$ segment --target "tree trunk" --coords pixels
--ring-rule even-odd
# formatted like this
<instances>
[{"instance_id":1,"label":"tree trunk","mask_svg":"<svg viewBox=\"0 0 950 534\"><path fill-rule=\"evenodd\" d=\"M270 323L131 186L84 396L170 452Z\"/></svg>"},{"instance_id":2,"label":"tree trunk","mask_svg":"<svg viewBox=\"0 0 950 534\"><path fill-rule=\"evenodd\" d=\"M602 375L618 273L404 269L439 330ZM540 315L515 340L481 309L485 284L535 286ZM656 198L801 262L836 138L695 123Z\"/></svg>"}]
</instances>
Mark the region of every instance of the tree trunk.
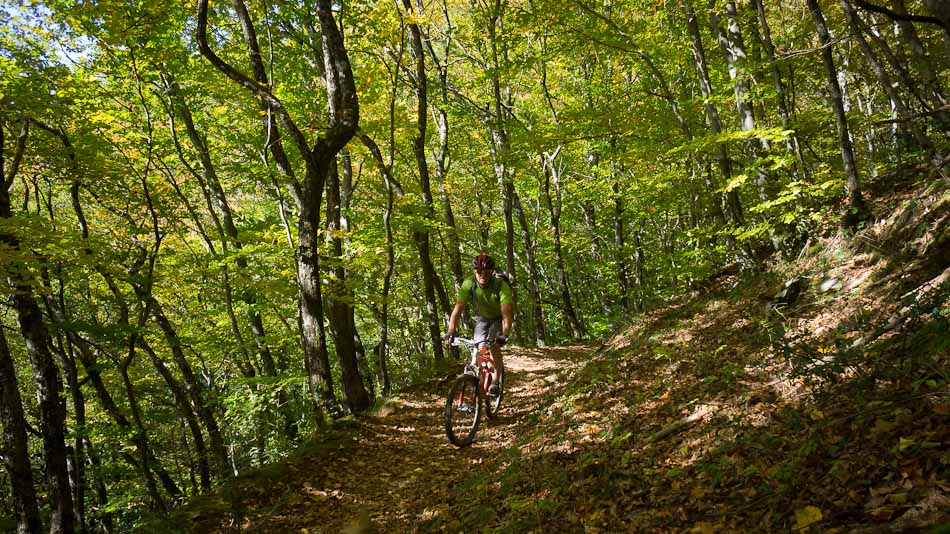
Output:
<instances>
[{"instance_id":1,"label":"tree trunk","mask_svg":"<svg viewBox=\"0 0 950 534\"><path fill-rule=\"evenodd\" d=\"M440 102L435 105L434 117L439 141L438 148L434 161L437 186L440 193L446 230L446 235L448 239L447 250L449 255L451 268L454 278L454 288L456 292L461 285L465 277L465 271L462 266L461 249L456 221L450 197L445 188L445 182L448 178L449 134L448 110L449 106L449 90L448 75L449 53L452 42L451 34L446 34L445 42L443 48L445 56L441 62L432 44L432 40L427 36L423 43L426 47L438 76L439 86ZM443 0L442 8L447 28L451 28L447 7ZM457 352L457 348L453 346L452 351Z\"/></svg>"},{"instance_id":2,"label":"tree trunk","mask_svg":"<svg viewBox=\"0 0 950 534\"><path fill-rule=\"evenodd\" d=\"M352 302L353 298L351 290L346 286L347 270L344 264L343 238L340 234L342 230L340 182L338 168L335 162L331 162L327 183L327 233L330 244L333 264L327 266L332 274L327 285L328 293L326 300L329 321L339 362L342 372L342 384L345 402L351 413L360 413L370 406L371 400L368 395L359 372L355 343L356 331Z\"/></svg>"},{"instance_id":3,"label":"tree trunk","mask_svg":"<svg viewBox=\"0 0 950 534\"><path fill-rule=\"evenodd\" d=\"M56 534L73 532L75 528L73 503L69 480L65 434L66 409L61 397L62 381L50 350L50 337L28 277L29 269L14 260L14 267L8 270L6 281L12 292L13 306L17 313L21 332L29 354L34 377L44 446L44 454L51 506L50 532ZM0 189L0 220L12 218L7 182L4 180ZM12 252L14 258L18 258L19 242L14 235L3 232L0 236L0 242ZM4 127L0 121L0 131Z\"/></svg>"},{"instance_id":4,"label":"tree trunk","mask_svg":"<svg viewBox=\"0 0 950 534\"><path fill-rule=\"evenodd\" d=\"M900 30L899 37L905 50L909 50L923 82L926 95L930 99L932 108L937 109L947 106L950 102L944 94L941 84L933 70L932 61L917 32L913 24L907 21L896 20L895 22ZM945 111L937 115L938 122L944 130L950 129L950 112ZM895 12L900 15L907 15L906 7L904 0L892 0L892 6Z\"/></svg>"},{"instance_id":5,"label":"tree trunk","mask_svg":"<svg viewBox=\"0 0 950 534\"><path fill-rule=\"evenodd\" d=\"M776 92L776 100L779 108L783 129L792 130L787 142L787 149L795 155L803 173L806 173L805 162L797 132L792 127L791 114L789 108L785 85L783 81L781 72L776 57L774 44L771 37L771 30L766 15L764 4L761 0L753 0L758 16L759 23L761 27L764 46L769 63L770 70L772 74L773 82Z\"/></svg>"},{"instance_id":6,"label":"tree trunk","mask_svg":"<svg viewBox=\"0 0 950 534\"><path fill-rule=\"evenodd\" d=\"M618 175L613 179L612 188L614 207L614 236L615 258L617 266L617 272L618 284L621 296L621 307L624 313L628 313L631 309L629 295L630 283L626 261L627 255L626 250L624 224L624 210L623 201L619 186L621 177Z\"/></svg>"},{"instance_id":7,"label":"tree trunk","mask_svg":"<svg viewBox=\"0 0 950 534\"><path fill-rule=\"evenodd\" d=\"M726 57L730 78L733 82L733 88L742 131L749 132L756 128L752 105L749 101L750 86L745 64L746 52L744 43L737 20L738 14L733 0L726 0L724 4L727 26L723 30L714 2L709 1L710 25L714 36ZM771 197L769 174L757 163L759 155L755 140L749 139L746 144L754 170L757 189L760 202L767 202ZM757 141L762 150L766 151L770 148L767 141L761 138Z\"/></svg>"},{"instance_id":8,"label":"tree trunk","mask_svg":"<svg viewBox=\"0 0 950 534\"><path fill-rule=\"evenodd\" d=\"M359 105L353 76L342 37L333 17L331 0L316 0L317 14L321 31L323 59L323 75L327 88L329 115L325 132L311 148L306 138L280 100L259 82L244 75L225 62L210 49L207 40L208 0L199 0L197 23L197 39L200 51L218 70L262 100L277 117L296 145L304 160L306 173L302 190L298 231L297 275L300 309L300 327L305 363L312 394L316 421L322 423L326 412L335 413L336 402L333 392L324 325L317 236L321 228L320 217L323 189L331 160L355 134L359 119Z\"/></svg>"},{"instance_id":9,"label":"tree trunk","mask_svg":"<svg viewBox=\"0 0 950 534\"><path fill-rule=\"evenodd\" d=\"M680 4L686 16L688 30L691 42L691 47L695 68L699 77L700 86L704 99L705 114L710 132L714 135L722 134L722 128L718 110L713 103L714 96L706 62L705 53L697 20L688 0L680 0ZM725 194L727 204L732 221L739 227L745 224L742 206L736 188L730 188ZM732 180L732 165L727 146L723 143L718 143L718 160L724 183L729 184Z\"/></svg>"},{"instance_id":10,"label":"tree trunk","mask_svg":"<svg viewBox=\"0 0 950 534\"><path fill-rule=\"evenodd\" d=\"M97 507L100 511L92 518L98 523L100 531L104 534L112 534L114 531L114 525L113 514L107 511L109 501L107 489L104 481L105 477L99 456L90 440L86 439L86 448L90 462L90 471L92 478Z\"/></svg>"},{"instance_id":11,"label":"tree trunk","mask_svg":"<svg viewBox=\"0 0 950 534\"><path fill-rule=\"evenodd\" d=\"M22 401L17 384L15 366L5 338L4 327L0 323L0 420L3 430L3 463L11 482L18 534L39 534L42 529L42 524L37 506L36 494L33 479ZM4 127L0 123L0 131Z\"/></svg>"},{"instance_id":12,"label":"tree trunk","mask_svg":"<svg viewBox=\"0 0 950 534\"><path fill-rule=\"evenodd\" d=\"M156 370L160 374L171 391L177 406L188 427L193 439L198 459L198 468L200 483L202 491L210 491L210 483L209 454L196 416L189 401L186 389L172 374L163 360L143 338L140 343L148 355Z\"/></svg>"},{"instance_id":13,"label":"tree trunk","mask_svg":"<svg viewBox=\"0 0 950 534\"><path fill-rule=\"evenodd\" d=\"M386 238L386 253L387 261L384 275L379 308L374 309L379 327L379 343L376 348L379 369L383 386L383 395L388 395L391 390L387 361L388 341L389 297L395 257L394 242L391 224L395 195L404 196L401 186L393 177L390 171L391 167L383 159L381 152L375 142L367 135L363 134L360 138L370 151L382 176L383 187L386 192L386 210L383 216L383 226ZM395 144L394 139L395 123L394 118L396 81L393 80L393 90L390 101L390 139L391 147Z\"/></svg>"},{"instance_id":14,"label":"tree trunk","mask_svg":"<svg viewBox=\"0 0 950 534\"><path fill-rule=\"evenodd\" d=\"M430 186L430 179L425 152L425 140L427 125L427 79L424 54L420 29L415 22L409 22L410 36L410 47L415 63L415 74L417 107L416 122L418 131L413 141L413 150L418 170L424 206L425 222L422 227L413 230L413 239L419 255L422 268L424 291L426 303L426 316L434 357L437 362L444 360L439 314L440 306L436 299L436 286L440 284L431 259L429 222L434 219L433 201ZM408 14L413 15L413 9L409 0L403 0L403 6ZM443 298L446 305L441 307L443 313L448 312L447 299Z\"/></svg>"},{"instance_id":15,"label":"tree trunk","mask_svg":"<svg viewBox=\"0 0 950 534\"><path fill-rule=\"evenodd\" d=\"M222 479L228 478L233 474L230 467L226 447L217 420L212 409L213 401L209 392L196 376L184 353L183 347L176 330L167 317L161 304L150 294L145 293L145 289L138 287L139 296L160 328L169 347L183 380L186 392L198 416L208 433L210 442L210 450L215 461L215 467L218 474Z\"/></svg>"},{"instance_id":16,"label":"tree trunk","mask_svg":"<svg viewBox=\"0 0 950 534\"><path fill-rule=\"evenodd\" d=\"M846 226L853 228L860 222L869 218L870 214L862 195L859 183L859 178L850 135L844 108L841 89L837 76L837 70L834 63L831 37L827 28L823 14L816 0L805 0L815 22L821 48L822 60L826 72L830 101L835 115L841 153L847 185L849 213L845 217Z\"/></svg>"},{"instance_id":17,"label":"tree trunk","mask_svg":"<svg viewBox=\"0 0 950 534\"><path fill-rule=\"evenodd\" d=\"M85 493L86 487L85 450L82 431L76 433L72 447L67 447L67 467L70 478L74 508L74 519L77 530L82 531L86 528L85 513ZM67 391L72 402L74 419L77 429L86 429L85 399L80 387L80 382L71 345L62 343L62 335L59 335L57 353L65 374ZM60 287L60 309L65 308L62 292L63 285L61 280Z\"/></svg>"},{"instance_id":18,"label":"tree trunk","mask_svg":"<svg viewBox=\"0 0 950 534\"><path fill-rule=\"evenodd\" d=\"M564 314L571 329L572 337L575 341L579 341L587 334L574 307L562 253L560 230L561 204L561 191L559 181L559 174L555 165L555 160L557 156L557 151L553 155L545 154L543 184L545 197L547 202L550 215L553 237L560 296ZM551 189L552 181L555 191L555 198L552 200Z\"/></svg>"},{"instance_id":19,"label":"tree trunk","mask_svg":"<svg viewBox=\"0 0 950 534\"><path fill-rule=\"evenodd\" d=\"M945 51L949 60L950 58L950 4L943 0L924 0L924 4L933 15L943 23L943 30Z\"/></svg>"},{"instance_id":20,"label":"tree trunk","mask_svg":"<svg viewBox=\"0 0 950 534\"><path fill-rule=\"evenodd\" d=\"M491 152L495 175L500 191L505 232L505 269L512 278L511 288L513 302L518 303L517 278L514 251L514 221L513 216L515 189L509 161L510 155L510 138L507 124L510 113L510 94L503 97L500 75L500 70L507 65L507 46L498 36L499 31L503 33L504 7L502 0L494 0L489 8L487 22L488 44L490 48L490 70L487 74L490 79L492 90L491 109L486 111L491 140ZM517 312L522 313L521 307L516 306ZM499 50L499 43L504 47Z\"/></svg>"},{"instance_id":21,"label":"tree trunk","mask_svg":"<svg viewBox=\"0 0 950 534\"><path fill-rule=\"evenodd\" d=\"M519 196L515 192L514 199L514 208L522 231L523 245L527 262L529 300L531 315L527 330L534 334L531 343L535 346L545 347L546 343L546 335L545 320L542 309L538 269L535 250L537 246L535 240L531 238L531 230Z\"/></svg>"},{"instance_id":22,"label":"tree trunk","mask_svg":"<svg viewBox=\"0 0 950 534\"><path fill-rule=\"evenodd\" d=\"M840 0L840 4L845 14L853 37L858 43L868 64L900 117L910 116L910 112L906 106L901 96L897 92L889 74L885 70L878 60L874 51L864 37L862 25L853 7L848 0ZM908 121L906 124L920 147L929 154L932 159L935 155L934 147L930 140L917 125L914 121Z\"/></svg>"}]
</instances>

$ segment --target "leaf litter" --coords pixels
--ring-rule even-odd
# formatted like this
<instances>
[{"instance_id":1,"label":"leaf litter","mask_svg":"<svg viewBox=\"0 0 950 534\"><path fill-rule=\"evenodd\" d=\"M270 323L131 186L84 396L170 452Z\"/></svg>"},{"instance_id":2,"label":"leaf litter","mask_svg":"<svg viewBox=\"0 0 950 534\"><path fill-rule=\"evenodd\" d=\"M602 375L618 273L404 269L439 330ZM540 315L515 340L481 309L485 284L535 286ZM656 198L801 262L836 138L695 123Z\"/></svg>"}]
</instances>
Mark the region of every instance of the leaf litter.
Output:
<instances>
[{"instance_id":1,"label":"leaf litter","mask_svg":"<svg viewBox=\"0 0 950 534\"><path fill-rule=\"evenodd\" d=\"M918 532L950 523L950 405L947 283L940 284L932 303L857 350L849 349L855 339L888 319L900 305L895 297L916 289L947 267L929 264L900 275L895 258L874 258L836 233L806 247L797 265L778 265L750 280L737 273L637 318L622 332L599 346L580 345L539 349L511 348L507 357L508 385L500 418L484 421L474 445L456 449L444 436L441 413L450 376L404 390L377 414L340 423L279 467L265 487L252 473L183 509L192 532L544 532ZM777 310L768 302L784 276L805 275L821 281L833 266L836 289L813 283L795 305ZM881 250L904 238L900 228L870 228L864 237ZM947 205L938 194L923 212L935 225L946 219ZM911 219L911 228L927 223Z\"/></svg>"}]
</instances>

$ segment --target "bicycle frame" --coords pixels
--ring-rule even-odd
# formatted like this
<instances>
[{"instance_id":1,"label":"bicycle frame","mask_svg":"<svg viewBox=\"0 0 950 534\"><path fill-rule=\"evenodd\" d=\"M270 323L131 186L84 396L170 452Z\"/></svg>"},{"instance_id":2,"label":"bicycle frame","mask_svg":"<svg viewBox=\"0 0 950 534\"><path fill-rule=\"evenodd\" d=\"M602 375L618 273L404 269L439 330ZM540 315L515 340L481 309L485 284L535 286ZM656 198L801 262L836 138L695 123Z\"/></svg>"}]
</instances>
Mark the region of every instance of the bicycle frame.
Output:
<instances>
[{"instance_id":1,"label":"bicycle frame","mask_svg":"<svg viewBox=\"0 0 950 534\"><path fill-rule=\"evenodd\" d=\"M456 337L453 343L453 346L463 345L469 347L471 351L471 359L465 366L463 373L474 376L478 379L479 389L487 396L488 390L492 383L492 378L494 370L494 360L489 348L492 342L488 340L483 340L477 341L470 339Z\"/></svg>"}]
</instances>

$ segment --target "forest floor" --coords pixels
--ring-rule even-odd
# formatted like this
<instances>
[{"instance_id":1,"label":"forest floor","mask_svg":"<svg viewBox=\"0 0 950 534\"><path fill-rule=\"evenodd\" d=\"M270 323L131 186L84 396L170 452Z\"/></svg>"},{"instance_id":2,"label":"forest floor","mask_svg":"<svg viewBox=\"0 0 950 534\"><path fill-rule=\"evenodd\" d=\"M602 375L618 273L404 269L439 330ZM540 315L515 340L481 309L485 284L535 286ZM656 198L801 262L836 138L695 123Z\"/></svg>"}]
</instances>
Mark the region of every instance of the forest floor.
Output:
<instances>
[{"instance_id":1,"label":"forest floor","mask_svg":"<svg viewBox=\"0 0 950 534\"><path fill-rule=\"evenodd\" d=\"M513 347L507 351L508 381L500 417L484 421L473 446L460 449L447 442L442 425L443 399L453 374L402 391L376 414L343 421L283 463L242 476L181 510L176 517L192 532L662 532L950 532L950 259L946 258L950 196L943 187L895 195L873 206L887 218L852 237L834 231L808 242L795 260L751 274L726 273L709 284L640 317L603 344L530 349ZM802 281L796 294L776 299L776 292L795 278Z\"/></svg>"}]
</instances>

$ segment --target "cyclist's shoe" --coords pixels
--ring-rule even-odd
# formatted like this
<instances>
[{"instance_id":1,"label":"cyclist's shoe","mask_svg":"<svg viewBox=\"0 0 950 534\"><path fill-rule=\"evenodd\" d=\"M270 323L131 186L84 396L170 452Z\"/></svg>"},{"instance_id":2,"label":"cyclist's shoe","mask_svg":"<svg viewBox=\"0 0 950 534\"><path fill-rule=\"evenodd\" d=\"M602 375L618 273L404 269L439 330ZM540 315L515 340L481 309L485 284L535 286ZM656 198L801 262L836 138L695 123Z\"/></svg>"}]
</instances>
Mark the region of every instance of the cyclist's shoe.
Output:
<instances>
[{"instance_id":1,"label":"cyclist's shoe","mask_svg":"<svg viewBox=\"0 0 950 534\"><path fill-rule=\"evenodd\" d=\"M498 384L493 384L489 386L488 391L488 395L498 397L501 393L501 389Z\"/></svg>"}]
</instances>

